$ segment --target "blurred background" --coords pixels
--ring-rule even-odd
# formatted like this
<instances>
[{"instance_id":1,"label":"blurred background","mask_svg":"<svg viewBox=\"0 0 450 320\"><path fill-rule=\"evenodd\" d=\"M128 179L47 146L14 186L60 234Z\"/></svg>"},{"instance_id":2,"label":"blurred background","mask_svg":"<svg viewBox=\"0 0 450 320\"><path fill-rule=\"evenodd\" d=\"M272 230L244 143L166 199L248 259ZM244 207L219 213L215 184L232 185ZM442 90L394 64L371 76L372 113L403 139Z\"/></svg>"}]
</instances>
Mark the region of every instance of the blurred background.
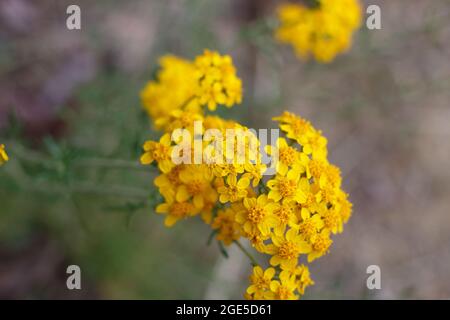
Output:
<instances>
[{"instance_id":1,"label":"blurred background","mask_svg":"<svg viewBox=\"0 0 450 320\"><path fill-rule=\"evenodd\" d=\"M255 128L273 127L270 118L287 109L309 119L328 138L330 160L342 169L345 189L354 205L354 214L341 235L336 235L330 253L310 266L316 285L306 291L305 299L450 299L450 169L450 0L429 0L365 1L362 5L378 4L382 11L382 29L370 31L364 26L356 33L352 49L328 65L298 61L290 48L275 43L266 29L274 17L275 0L205 0L131 1L0 0L0 142L5 144L11 159L0 171L0 298L78 298L163 299L242 298L251 267L240 251L230 248L228 260L222 257L216 245L206 246L209 229L198 219L187 220L170 229L163 227L163 218L154 213L146 196L153 187L151 172L137 163L143 140L157 136L140 106L139 93L144 84L154 77L159 56L170 52L190 59L208 48L232 55L244 84L244 103L223 114ZM82 290L69 291L66 287L66 267L71 264L79 265L82 271ZM366 289L366 267L374 264L381 267L382 290ZM66 8L70 3L81 6L81 30L68 30Z\"/></svg>"}]
</instances>

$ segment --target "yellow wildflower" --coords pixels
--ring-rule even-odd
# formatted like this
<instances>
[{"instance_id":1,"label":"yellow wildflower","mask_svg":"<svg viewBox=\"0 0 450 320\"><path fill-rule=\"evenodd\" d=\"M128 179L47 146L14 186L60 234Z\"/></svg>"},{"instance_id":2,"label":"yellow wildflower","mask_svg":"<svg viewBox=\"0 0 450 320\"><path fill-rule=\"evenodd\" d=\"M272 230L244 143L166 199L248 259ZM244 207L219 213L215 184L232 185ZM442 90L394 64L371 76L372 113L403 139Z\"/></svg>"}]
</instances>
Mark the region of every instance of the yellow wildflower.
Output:
<instances>
[{"instance_id":1,"label":"yellow wildflower","mask_svg":"<svg viewBox=\"0 0 450 320\"><path fill-rule=\"evenodd\" d=\"M217 215L214 219L211 226L215 230L217 230L217 237L216 235L217 240L222 241L226 245L230 245L234 241L240 238L239 226L235 220L235 211L231 208L227 208L224 210L218 210Z\"/></svg>"},{"instance_id":2,"label":"yellow wildflower","mask_svg":"<svg viewBox=\"0 0 450 320\"><path fill-rule=\"evenodd\" d=\"M145 165L150 164L155 160L158 164L158 168L164 173L168 173L175 165L171 159L171 139L170 134L164 134L158 142L152 141L146 141L143 147L144 153L141 157L141 163Z\"/></svg>"},{"instance_id":3,"label":"yellow wildflower","mask_svg":"<svg viewBox=\"0 0 450 320\"><path fill-rule=\"evenodd\" d=\"M266 151L269 155L274 156L278 158L276 165L276 172L282 174L280 175L285 175L289 169L293 167L293 165L297 163L299 159L299 155L298 151L294 148L288 145L284 138L278 138L276 142L276 147L270 146L271 145L266 146Z\"/></svg>"},{"instance_id":4,"label":"yellow wildflower","mask_svg":"<svg viewBox=\"0 0 450 320\"><path fill-rule=\"evenodd\" d=\"M266 252L272 255L270 262L271 266L276 266L280 265L284 269L289 269L295 267L298 261L300 254L306 254L311 252L311 247L302 237L295 228L291 228L284 234L273 234L271 239L273 243L266 246Z\"/></svg>"},{"instance_id":5,"label":"yellow wildflower","mask_svg":"<svg viewBox=\"0 0 450 320\"><path fill-rule=\"evenodd\" d=\"M253 273L249 276L251 284L246 291L248 294L253 296L253 299L259 300L264 298L265 294L270 290L270 286L273 278L276 272L274 268L270 267L264 271L260 266L255 266L253 269Z\"/></svg>"},{"instance_id":6,"label":"yellow wildflower","mask_svg":"<svg viewBox=\"0 0 450 320\"><path fill-rule=\"evenodd\" d=\"M263 174L266 170L267 169L266 165L262 164L258 162L254 164L247 162L244 165L244 169L246 173L242 176L249 178L248 179L252 181L252 187L257 187L259 184L261 180Z\"/></svg>"},{"instance_id":7,"label":"yellow wildflower","mask_svg":"<svg viewBox=\"0 0 450 320\"><path fill-rule=\"evenodd\" d=\"M293 227L298 224L298 219L295 213L295 202L285 200L280 203L277 203L277 207L272 211L277 220L277 223L274 229L274 232L279 234L283 232L287 226Z\"/></svg>"},{"instance_id":8,"label":"yellow wildflower","mask_svg":"<svg viewBox=\"0 0 450 320\"><path fill-rule=\"evenodd\" d=\"M308 262L311 262L316 259L327 253L332 243L332 241L330 238L330 232L329 230L324 228L320 233L318 233L312 237L311 237L310 241L312 245L311 247L312 249L309 253L307 258Z\"/></svg>"},{"instance_id":9,"label":"yellow wildflower","mask_svg":"<svg viewBox=\"0 0 450 320\"><path fill-rule=\"evenodd\" d=\"M197 212L195 208L191 203L187 202L179 202L173 201L175 202L167 202L160 204L156 208L156 212L162 214L166 214L165 222L165 226L169 227L173 226L178 220L191 216L195 215Z\"/></svg>"},{"instance_id":10,"label":"yellow wildflower","mask_svg":"<svg viewBox=\"0 0 450 320\"><path fill-rule=\"evenodd\" d=\"M298 299L298 295L294 294L297 287L296 281L296 277L287 270L282 270L279 276L280 281L275 280L270 283L270 292L266 294L266 298L273 300L294 300Z\"/></svg>"},{"instance_id":11,"label":"yellow wildflower","mask_svg":"<svg viewBox=\"0 0 450 320\"><path fill-rule=\"evenodd\" d=\"M249 179L244 177L239 179L239 182L235 175L229 175L226 180L226 184L218 189L219 195L220 193L219 199L221 203L231 202L235 202L241 199L246 196L248 192L247 189L250 183Z\"/></svg>"},{"instance_id":12,"label":"yellow wildflower","mask_svg":"<svg viewBox=\"0 0 450 320\"><path fill-rule=\"evenodd\" d=\"M278 117L274 117L273 119L279 122L280 129L285 132L287 137L296 141L299 142L301 137L302 137L314 130L310 122L292 113L285 111L282 115Z\"/></svg>"},{"instance_id":13,"label":"yellow wildflower","mask_svg":"<svg viewBox=\"0 0 450 320\"><path fill-rule=\"evenodd\" d=\"M211 183L213 177L207 167L203 165L187 165L179 174L179 178L181 182L176 191L176 200L181 202L186 201L192 197L193 204L198 209L202 209L206 203L213 203L217 201L217 192L212 188Z\"/></svg>"},{"instance_id":14,"label":"yellow wildflower","mask_svg":"<svg viewBox=\"0 0 450 320\"><path fill-rule=\"evenodd\" d=\"M270 180L267 182L267 186L270 190L267 198L274 200L276 203L282 199L289 200L294 200L300 202L302 202L305 196L301 189L298 188L298 184L300 177L300 173L296 170L289 170L286 175L286 176L278 174L275 177L275 179Z\"/></svg>"},{"instance_id":15,"label":"yellow wildflower","mask_svg":"<svg viewBox=\"0 0 450 320\"><path fill-rule=\"evenodd\" d=\"M2 165L9 160L9 158L5 150L5 148L4 144L0 144L0 165Z\"/></svg>"},{"instance_id":16,"label":"yellow wildflower","mask_svg":"<svg viewBox=\"0 0 450 320\"><path fill-rule=\"evenodd\" d=\"M196 57L194 64L196 69L195 72L195 76L198 82L196 93L197 100L200 105L207 105L208 109L214 111L218 105L224 105L228 107L241 103L242 99L242 86L241 81L236 75L236 70L233 64L232 59L229 55L221 56L218 52L205 50L203 55Z\"/></svg>"},{"instance_id":17,"label":"yellow wildflower","mask_svg":"<svg viewBox=\"0 0 450 320\"><path fill-rule=\"evenodd\" d=\"M297 287L298 292L302 295L304 295L305 290L308 286L313 285L314 285L314 281L310 278L310 272L307 266L303 265L298 266L293 272L294 276L295 275Z\"/></svg>"},{"instance_id":18,"label":"yellow wildflower","mask_svg":"<svg viewBox=\"0 0 450 320\"><path fill-rule=\"evenodd\" d=\"M319 231L323 228L324 224L319 214L311 215L309 211L304 208L301 211L302 222L299 224L298 228L299 232L303 237L306 241L314 237L317 233Z\"/></svg>"},{"instance_id":19,"label":"yellow wildflower","mask_svg":"<svg viewBox=\"0 0 450 320\"><path fill-rule=\"evenodd\" d=\"M292 45L298 57L302 59L306 59L312 55L317 61L325 63L332 61L338 54L346 51L351 45L352 34L361 25L361 7L358 0L315 0L315 5L309 6L301 4L284 4L280 6L277 11L280 22L280 26L276 31L275 36L280 42Z\"/></svg>"},{"instance_id":20,"label":"yellow wildflower","mask_svg":"<svg viewBox=\"0 0 450 320\"><path fill-rule=\"evenodd\" d=\"M165 126L171 124L170 119L172 115L172 111L185 108L192 113L200 113L200 108L193 100L195 89L194 83L196 82L195 75L195 68L193 63L187 60L171 55L165 55L160 60L161 68L157 75L156 81L150 81L144 88L141 93L141 101L143 106L153 120L157 129L166 129Z\"/></svg>"},{"instance_id":21,"label":"yellow wildflower","mask_svg":"<svg viewBox=\"0 0 450 320\"><path fill-rule=\"evenodd\" d=\"M270 229L276 225L277 221L274 215L273 216L273 211L276 206L274 202L269 200L265 194L261 194L258 198L244 198L243 202L244 206L244 210L237 213L236 217L236 221L243 226L244 231L248 232L252 229L256 228L264 235L270 235Z\"/></svg>"}]
</instances>

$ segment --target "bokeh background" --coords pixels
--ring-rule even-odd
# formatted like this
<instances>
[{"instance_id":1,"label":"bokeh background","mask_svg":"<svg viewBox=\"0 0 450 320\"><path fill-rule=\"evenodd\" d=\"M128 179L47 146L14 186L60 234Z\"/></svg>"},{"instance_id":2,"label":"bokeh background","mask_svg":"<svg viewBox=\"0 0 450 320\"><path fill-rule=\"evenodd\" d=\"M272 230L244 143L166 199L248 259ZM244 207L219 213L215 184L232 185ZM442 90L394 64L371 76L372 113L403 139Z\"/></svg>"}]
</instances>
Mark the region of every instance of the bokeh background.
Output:
<instances>
[{"instance_id":1,"label":"bokeh background","mask_svg":"<svg viewBox=\"0 0 450 320\"><path fill-rule=\"evenodd\" d=\"M0 171L0 298L81 298L164 299L241 298L251 266L239 250L229 249L229 259L223 257L215 244L206 245L210 230L198 220L187 220L168 230L163 225L163 218L155 214L145 198L152 186L152 174L137 163L143 140L156 136L140 106L139 91L154 76L159 55L172 53L191 58L208 48L232 55L244 84L244 103L225 114L256 128L271 128L270 118L287 109L307 118L328 137L331 161L342 168L345 188L354 204L354 215L341 235L335 236L330 253L312 264L311 269L316 285L307 290L304 299L433 299L450 298L450 71L450 0L427 0L365 1L362 5L379 4L382 10L382 29L370 31L364 26L356 33L352 49L328 65L298 61L290 48L277 45L266 31L274 16L275 0L204 0L131 1L0 0L0 143L5 143L11 159ZM81 7L82 31L66 30L66 7L75 3ZM66 290L66 266L78 264L82 271L82 290ZM379 264L382 274L382 290L366 289L366 267Z\"/></svg>"}]
</instances>

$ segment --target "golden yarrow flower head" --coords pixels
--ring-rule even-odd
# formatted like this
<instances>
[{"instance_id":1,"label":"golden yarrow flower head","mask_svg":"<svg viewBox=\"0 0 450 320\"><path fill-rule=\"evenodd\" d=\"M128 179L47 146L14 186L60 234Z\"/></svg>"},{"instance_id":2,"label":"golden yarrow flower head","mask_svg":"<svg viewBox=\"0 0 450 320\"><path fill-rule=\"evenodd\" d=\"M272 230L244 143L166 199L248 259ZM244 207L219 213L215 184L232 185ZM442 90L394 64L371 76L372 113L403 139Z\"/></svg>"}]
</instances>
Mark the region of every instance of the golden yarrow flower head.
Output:
<instances>
[{"instance_id":1,"label":"golden yarrow flower head","mask_svg":"<svg viewBox=\"0 0 450 320\"><path fill-rule=\"evenodd\" d=\"M358 0L309 0L309 5L293 3L283 4L278 7L277 12L279 22L279 26L275 33L276 39L282 43L290 44L294 49L297 56L304 60L311 56L320 62L325 63L331 62L337 55L348 50L351 46L352 36L356 29L360 26L362 17L361 8Z\"/></svg>"},{"instance_id":2,"label":"golden yarrow flower head","mask_svg":"<svg viewBox=\"0 0 450 320\"><path fill-rule=\"evenodd\" d=\"M236 70L233 64L231 56L227 55L222 56L218 52L214 51L205 50L203 54L197 57L194 62L195 68L195 77L197 81L196 98L200 105L206 105L208 109L214 111L218 105L224 105L231 108L234 104L240 104L242 100L242 83L236 74Z\"/></svg>"}]
</instances>

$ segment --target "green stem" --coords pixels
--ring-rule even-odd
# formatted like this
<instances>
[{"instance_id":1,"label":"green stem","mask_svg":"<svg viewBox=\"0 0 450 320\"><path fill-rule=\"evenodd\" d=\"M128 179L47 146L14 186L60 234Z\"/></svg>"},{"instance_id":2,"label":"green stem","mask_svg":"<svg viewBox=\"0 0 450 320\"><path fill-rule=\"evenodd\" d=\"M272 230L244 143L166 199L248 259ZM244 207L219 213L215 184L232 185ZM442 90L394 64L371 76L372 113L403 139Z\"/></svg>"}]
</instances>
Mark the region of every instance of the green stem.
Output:
<instances>
[{"instance_id":1,"label":"green stem","mask_svg":"<svg viewBox=\"0 0 450 320\"><path fill-rule=\"evenodd\" d=\"M148 170L148 168L142 165L138 162L127 160L102 158L95 157L91 158L81 158L78 160L74 161L74 166L89 167L101 167L112 168L123 169L144 170Z\"/></svg>"},{"instance_id":2,"label":"green stem","mask_svg":"<svg viewBox=\"0 0 450 320\"><path fill-rule=\"evenodd\" d=\"M130 198L147 199L149 198L149 192L146 190L130 187L126 187L110 185L105 186L92 184L88 183L77 183L70 187L72 191L78 193L93 193L101 195L112 196L117 196Z\"/></svg>"},{"instance_id":3,"label":"green stem","mask_svg":"<svg viewBox=\"0 0 450 320\"><path fill-rule=\"evenodd\" d=\"M259 265L255 258L252 255L238 240L235 240L234 242L241 251L250 259L251 263L253 266L257 266Z\"/></svg>"}]
</instances>

